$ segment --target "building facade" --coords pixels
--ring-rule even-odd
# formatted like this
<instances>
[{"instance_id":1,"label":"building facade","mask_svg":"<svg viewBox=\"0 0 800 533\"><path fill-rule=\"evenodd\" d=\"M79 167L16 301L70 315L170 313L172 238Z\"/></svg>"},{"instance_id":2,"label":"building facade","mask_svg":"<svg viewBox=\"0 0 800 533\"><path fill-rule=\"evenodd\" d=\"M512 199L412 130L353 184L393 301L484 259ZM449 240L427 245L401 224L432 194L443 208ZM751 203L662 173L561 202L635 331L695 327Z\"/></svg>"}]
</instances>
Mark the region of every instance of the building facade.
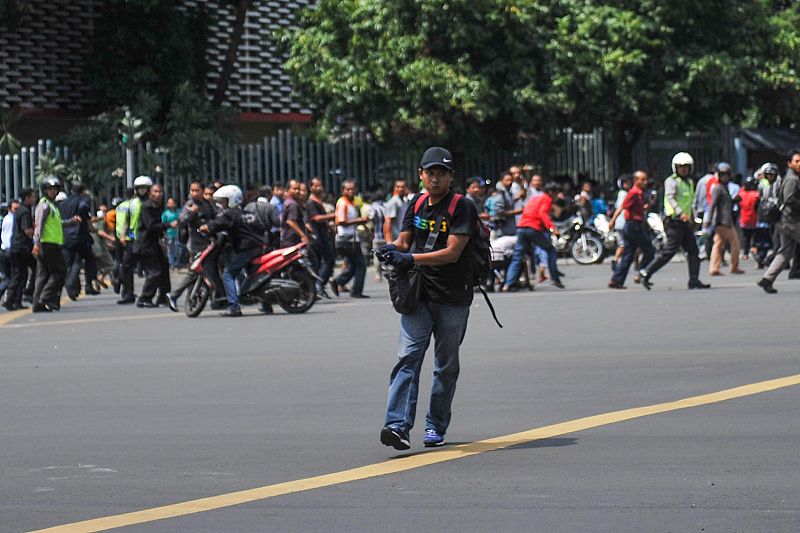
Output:
<instances>
[{"instance_id":1,"label":"building facade","mask_svg":"<svg viewBox=\"0 0 800 533\"><path fill-rule=\"evenodd\" d=\"M25 9L17 24L0 32L0 106L20 108L24 114L18 136L28 141L42 134L42 127L50 137L63 132L93 113L89 89L84 80L83 72L86 52L90 49L96 18L103 0L32 0L24 3ZM256 2L248 12L235 66L223 103L239 110L241 127L246 131L310 122L311 109L301 104L293 93L288 77L282 69L283 58L278 52L273 36L274 30L294 25L299 9L309 6L310 0L276 0ZM180 0L180 4L190 9L202 5L213 11L207 50L208 70L206 93L212 95L220 75L234 18L234 10L220 7L219 3L194 0Z\"/></svg>"}]
</instances>

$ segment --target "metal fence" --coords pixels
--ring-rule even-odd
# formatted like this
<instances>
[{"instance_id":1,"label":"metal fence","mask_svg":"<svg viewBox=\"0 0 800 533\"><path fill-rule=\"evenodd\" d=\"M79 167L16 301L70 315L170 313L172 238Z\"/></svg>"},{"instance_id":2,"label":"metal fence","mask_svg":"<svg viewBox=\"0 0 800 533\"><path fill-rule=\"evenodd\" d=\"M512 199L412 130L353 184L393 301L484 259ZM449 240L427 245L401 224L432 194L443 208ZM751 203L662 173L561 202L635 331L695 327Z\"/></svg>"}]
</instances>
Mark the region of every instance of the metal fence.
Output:
<instances>
[{"instance_id":1,"label":"metal fence","mask_svg":"<svg viewBox=\"0 0 800 533\"><path fill-rule=\"evenodd\" d=\"M21 148L20 153L11 155L0 156L0 201L6 202L11 198L18 197L21 189L28 187L34 187L36 183L36 168L42 155L50 155L62 162L69 162L71 153L68 148L57 146L51 141L39 140L36 146Z\"/></svg>"},{"instance_id":2,"label":"metal fence","mask_svg":"<svg viewBox=\"0 0 800 533\"><path fill-rule=\"evenodd\" d=\"M200 171L196 177L205 183L215 181L240 185L251 184L255 185L284 183L290 179L308 180L315 175L323 180L327 190L338 192L339 186L331 172L340 168L347 176L356 180L363 191L377 184L387 185L399 177L415 182L421 150L380 145L365 131L355 129L335 142L322 141L287 130L282 130L256 144L229 145L216 148L203 148L196 151ZM548 175L567 175L575 179L582 173L602 182L613 182L615 169L607 135L600 127L589 133L578 133L568 129L555 134L547 154L541 145L529 142L514 150L465 151L460 154L462 160L457 162L458 174L462 179L479 176L496 180L501 171L513 164L529 163L544 170ZM55 157L64 163L69 163L71 154L69 148L56 146L53 141L39 141L37 146L23 148L19 154L5 156L0 165L0 198L4 201L19 194L20 189L35 185L35 169L40 157L45 154ZM162 153L147 142L135 147L135 175L144 174L152 175L165 186L165 195L177 198L186 198L190 176L178 176L170 153ZM105 185L94 192L103 201L122 195L125 187L125 178L110 175L98 181ZM124 167L124 149L120 147L120 166Z\"/></svg>"}]
</instances>

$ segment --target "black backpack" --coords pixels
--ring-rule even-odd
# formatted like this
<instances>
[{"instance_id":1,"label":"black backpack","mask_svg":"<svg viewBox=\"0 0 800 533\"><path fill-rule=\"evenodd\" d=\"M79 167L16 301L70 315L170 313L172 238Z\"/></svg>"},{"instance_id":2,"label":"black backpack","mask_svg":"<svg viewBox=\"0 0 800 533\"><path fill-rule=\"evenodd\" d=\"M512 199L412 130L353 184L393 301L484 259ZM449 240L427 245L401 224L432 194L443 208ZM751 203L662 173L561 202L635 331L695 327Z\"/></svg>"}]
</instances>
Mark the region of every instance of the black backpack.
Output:
<instances>
[{"instance_id":1,"label":"black backpack","mask_svg":"<svg viewBox=\"0 0 800 533\"><path fill-rule=\"evenodd\" d=\"M456 206L460 200L464 199L468 209L471 209L476 222L469 240L467 249L471 256L473 267L473 286L478 288L485 300L495 321L499 327L503 327L497 317L493 306L483 286L493 274L492 269L490 234L490 230L479 218L477 211L472 203L466 200L462 194L454 193L447 210L450 217L454 216ZM429 193L423 193L417 199L414 206L414 214L417 215L423 204L429 197Z\"/></svg>"},{"instance_id":2,"label":"black backpack","mask_svg":"<svg viewBox=\"0 0 800 533\"><path fill-rule=\"evenodd\" d=\"M780 219L781 211L776 198L770 195L761 199L758 205L758 221L771 224L776 222Z\"/></svg>"}]
</instances>

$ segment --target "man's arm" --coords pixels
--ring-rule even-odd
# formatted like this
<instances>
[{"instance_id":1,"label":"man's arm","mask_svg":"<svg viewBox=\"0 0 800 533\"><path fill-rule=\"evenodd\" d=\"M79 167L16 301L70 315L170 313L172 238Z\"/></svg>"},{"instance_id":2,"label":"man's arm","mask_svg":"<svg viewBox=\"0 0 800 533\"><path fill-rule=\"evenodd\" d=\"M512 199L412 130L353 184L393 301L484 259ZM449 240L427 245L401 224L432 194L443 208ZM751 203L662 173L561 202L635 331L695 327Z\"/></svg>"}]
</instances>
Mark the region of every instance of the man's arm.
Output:
<instances>
[{"instance_id":1,"label":"man's arm","mask_svg":"<svg viewBox=\"0 0 800 533\"><path fill-rule=\"evenodd\" d=\"M308 238L304 230L300 226L296 220L287 217L286 221L286 225L300 237L303 243L308 244Z\"/></svg>"},{"instance_id":2,"label":"man's arm","mask_svg":"<svg viewBox=\"0 0 800 533\"><path fill-rule=\"evenodd\" d=\"M387 216L384 221L383 228L384 239L388 242L392 241L392 225L393 219Z\"/></svg>"},{"instance_id":3,"label":"man's arm","mask_svg":"<svg viewBox=\"0 0 800 533\"><path fill-rule=\"evenodd\" d=\"M429 266L443 265L453 263L457 261L470 239L469 235L456 234L448 237L446 248L428 253L418 253L412 254L415 263L420 265Z\"/></svg>"},{"instance_id":4,"label":"man's arm","mask_svg":"<svg viewBox=\"0 0 800 533\"><path fill-rule=\"evenodd\" d=\"M720 187L716 187L712 193L712 200L708 210L708 216L704 226L706 229L712 226L714 222L717 209L718 209L719 205L720 194L722 191Z\"/></svg>"},{"instance_id":5,"label":"man's arm","mask_svg":"<svg viewBox=\"0 0 800 533\"><path fill-rule=\"evenodd\" d=\"M610 221L609 222L609 227L613 229L615 225L615 222L619 216L624 210L625 209L624 205L624 201L615 211Z\"/></svg>"},{"instance_id":6,"label":"man's arm","mask_svg":"<svg viewBox=\"0 0 800 533\"><path fill-rule=\"evenodd\" d=\"M398 251L406 252L410 249L413 242L413 230L403 230L399 235L397 239L390 243L396 246Z\"/></svg>"},{"instance_id":7,"label":"man's arm","mask_svg":"<svg viewBox=\"0 0 800 533\"><path fill-rule=\"evenodd\" d=\"M522 213L523 208L513 209L513 202L510 206L506 206L505 195L501 195L501 198L496 205L496 216L501 217L508 217L516 215Z\"/></svg>"}]
</instances>

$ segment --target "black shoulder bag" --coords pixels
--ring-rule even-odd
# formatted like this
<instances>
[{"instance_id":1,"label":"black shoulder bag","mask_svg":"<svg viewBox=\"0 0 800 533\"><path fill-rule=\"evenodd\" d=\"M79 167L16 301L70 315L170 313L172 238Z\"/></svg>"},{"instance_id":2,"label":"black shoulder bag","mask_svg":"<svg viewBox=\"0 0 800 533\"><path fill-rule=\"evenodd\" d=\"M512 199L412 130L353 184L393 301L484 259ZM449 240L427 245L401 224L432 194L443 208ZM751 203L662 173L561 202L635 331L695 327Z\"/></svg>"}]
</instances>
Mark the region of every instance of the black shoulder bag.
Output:
<instances>
[{"instance_id":1,"label":"black shoulder bag","mask_svg":"<svg viewBox=\"0 0 800 533\"><path fill-rule=\"evenodd\" d=\"M395 310L401 314L412 314L418 307L421 291L422 275L417 265L405 271L396 271L387 273L387 277L389 288L390 299ZM441 229L443 220L443 215L436 218L434 231L429 234L422 253L428 253L432 251Z\"/></svg>"}]
</instances>

